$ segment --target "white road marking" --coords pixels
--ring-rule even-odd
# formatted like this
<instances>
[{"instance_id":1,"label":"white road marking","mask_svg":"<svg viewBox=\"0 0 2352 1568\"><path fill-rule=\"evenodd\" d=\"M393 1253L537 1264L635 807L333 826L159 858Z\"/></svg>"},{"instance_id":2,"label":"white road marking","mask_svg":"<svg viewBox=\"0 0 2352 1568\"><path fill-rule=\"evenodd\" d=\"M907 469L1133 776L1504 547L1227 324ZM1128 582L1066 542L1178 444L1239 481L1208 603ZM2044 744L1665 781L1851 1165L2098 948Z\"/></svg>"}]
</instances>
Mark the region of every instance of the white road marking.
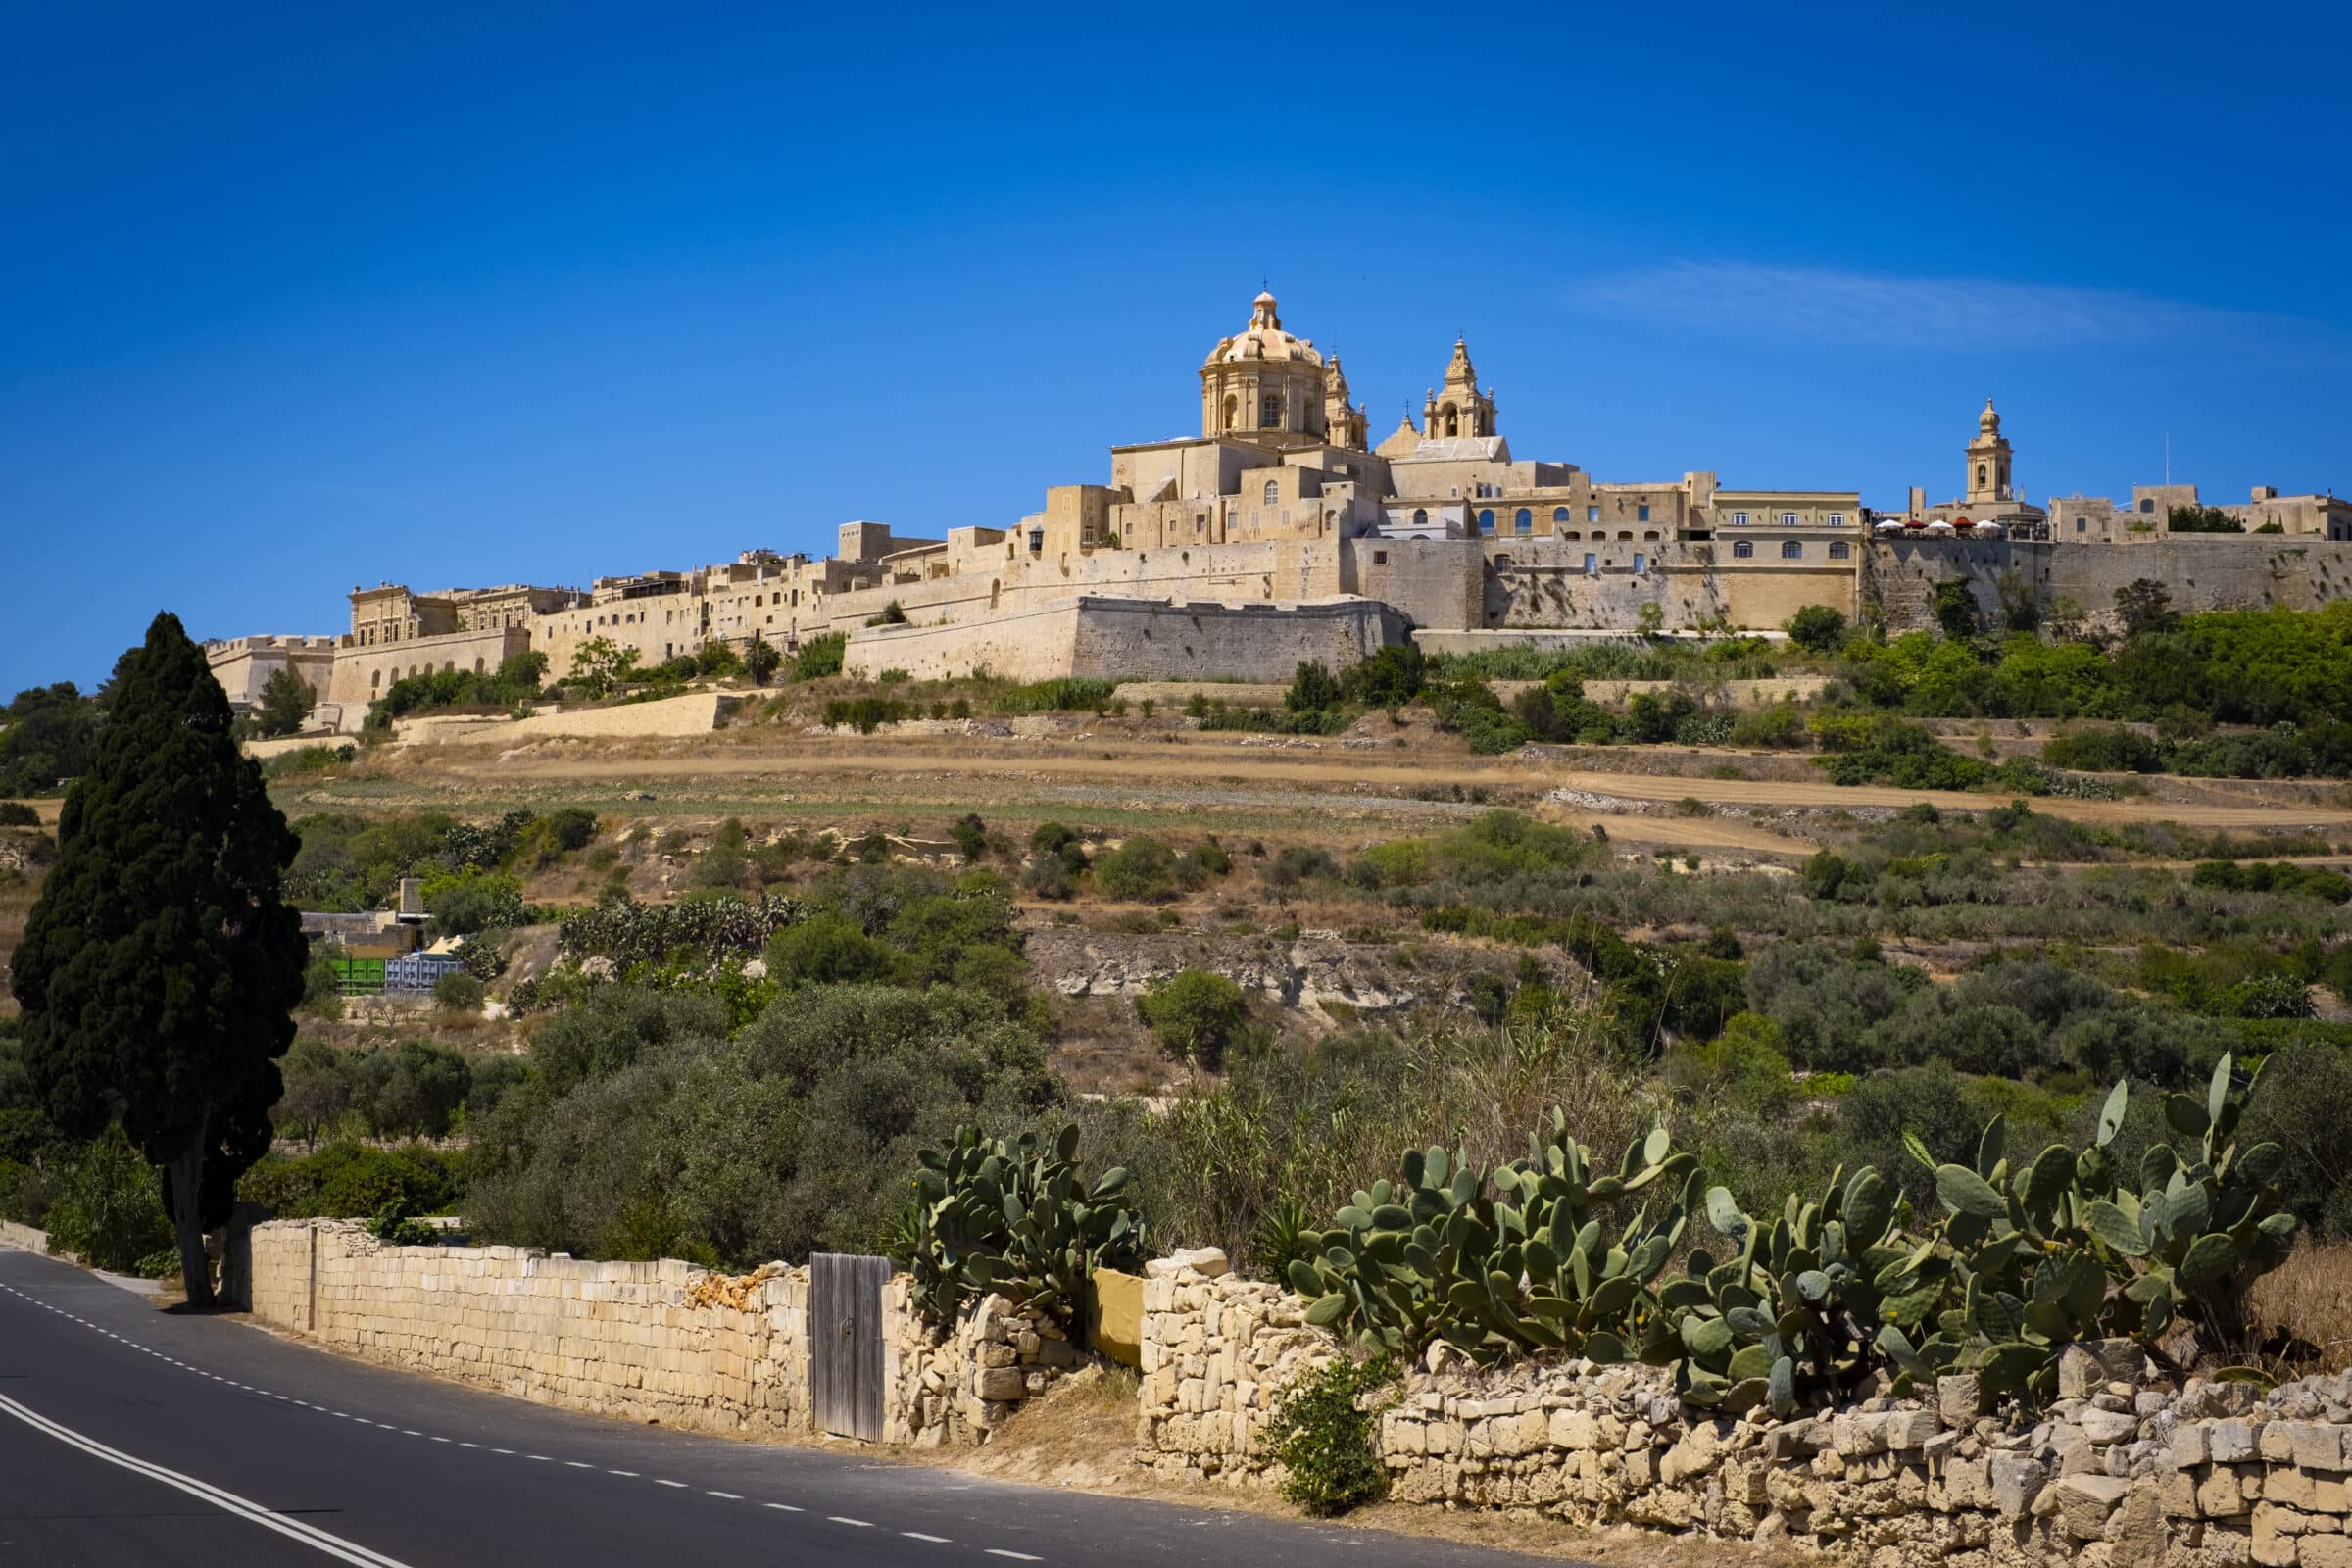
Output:
<instances>
[{"instance_id":1,"label":"white road marking","mask_svg":"<svg viewBox=\"0 0 2352 1568\"><path fill-rule=\"evenodd\" d=\"M953 1543L949 1539L912 1531L903 1531L901 1536L930 1544L944 1544Z\"/></svg>"},{"instance_id":2,"label":"white road marking","mask_svg":"<svg viewBox=\"0 0 2352 1568\"><path fill-rule=\"evenodd\" d=\"M683 1490L688 1489L686 1483L667 1479L656 1478L656 1484L666 1487Z\"/></svg>"},{"instance_id":3,"label":"white road marking","mask_svg":"<svg viewBox=\"0 0 2352 1568\"><path fill-rule=\"evenodd\" d=\"M843 1516L827 1516L829 1521L861 1528L873 1528L870 1522Z\"/></svg>"},{"instance_id":4,"label":"white road marking","mask_svg":"<svg viewBox=\"0 0 2352 1568\"><path fill-rule=\"evenodd\" d=\"M776 1510L797 1513L804 1512L804 1509L796 1506L777 1502L769 1502L762 1505L768 1508Z\"/></svg>"},{"instance_id":5,"label":"white road marking","mask_svg":"<svg viewBox=\"0 0 2352 1568\"><path fill-rule=\"evenodd\" d=\"M609 1469L607 1473L618 1476L633 1478L638 1478L641 1473L618 1469Z\"/></svg>"},{"instance_id":6,"label":"white road marking","mask_svg":"<svg viewBox=\"0 0 2352 1568\"><path fill-rule=\"evenodd\" d=\"M1041 1557L1031 1554L1001 1548L987 1548L986 1554L1016 1560L1032 1562L1043 1561Z\"/></svg>"},{"instance_id":7,"label":"white road marking","mask_svg":"<svg viewBox=\"0 0 2352 1568\"><path fill-rule=\"evenodd\" d=\"M112 1448L39 1414L4 1396L0 1396L0 1413L11 1415L39 1432L110 1463L160 1482L358 1568L407 1568L401 1562L302 1521L290 1518L208 1483Z\"/></svg>"},{"instance_id":8,"label":"white road marking","mask_svg":"<svg viewBox=\"0 0 2352 1568\"><path fill-rule=\"evenodd\" d=\"M730 1500L744 1500L743 1495L727 1492L706 1489L706 1494L715 1497Z\"/></svg>"}]
</instances>

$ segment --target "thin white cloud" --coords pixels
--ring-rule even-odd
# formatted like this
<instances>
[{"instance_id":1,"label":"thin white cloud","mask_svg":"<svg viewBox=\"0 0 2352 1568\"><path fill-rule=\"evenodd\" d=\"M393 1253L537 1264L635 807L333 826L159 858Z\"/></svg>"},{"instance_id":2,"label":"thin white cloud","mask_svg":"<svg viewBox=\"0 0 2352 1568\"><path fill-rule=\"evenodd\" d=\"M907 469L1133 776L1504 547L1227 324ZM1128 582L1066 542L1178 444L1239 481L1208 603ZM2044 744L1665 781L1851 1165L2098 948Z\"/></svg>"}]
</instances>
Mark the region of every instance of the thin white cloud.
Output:
<instances>
[{"instance_id":1,"label":"thin white cloud","mask_svg":"<svg viewBox=\"0 0 2352 1568\"><path fill-rule=\"evenodd\" d=\"M2067 347L2149 343L2290 324L2276 318L2193 306L2127 292L2006 282L1980 278L1901 277L1832 270L1772 267L1739 262L1677 261L1660 267L1594 278L1571 287L1570 304L1602 314L1625 315L1709 331L1915 350Z\"/></svg>"}]
</instances>

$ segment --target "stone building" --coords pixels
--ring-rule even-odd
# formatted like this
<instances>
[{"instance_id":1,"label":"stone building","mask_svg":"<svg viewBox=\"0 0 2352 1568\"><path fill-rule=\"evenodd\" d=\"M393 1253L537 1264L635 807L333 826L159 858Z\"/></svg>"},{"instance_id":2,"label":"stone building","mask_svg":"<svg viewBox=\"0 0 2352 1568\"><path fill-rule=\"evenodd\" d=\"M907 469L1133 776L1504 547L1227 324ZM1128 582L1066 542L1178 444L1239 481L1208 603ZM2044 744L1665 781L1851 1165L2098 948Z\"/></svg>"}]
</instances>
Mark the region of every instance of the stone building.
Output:
<instances>
[{"instance_id":1,"label":"stone building","mask_svg":"<svg viewBox=\"0 0 2352 1568\"><path fill-rule=\"evenodd\" d=\"M1895 571L1894 545L1992 539L2131 543L2159 541L2170 506L2197 504L2195 486L2137 487L2131 505L2077 495L2038 508L2022 499L2012 446L1989 398L1966 446L1960 495L1931 508L1918 487L1900 523L1875 518L1853 489L1728 488L1711 469L1654 481L1598 480L1573 461L1518 458L1461 336L1434 385L1377 447L1338 361L1285 326L1274 295L1261 292L1241 331L1218 338L1198 368L1199 435L1110 447L1107 481L1049 485L1035 513L917 538L862 518L840 524L832 556L747 550L730 563L598 578L585 590L518 585L421 593L389 582L352 592L351 629L334 646L324 688L352 726L393 681L433 670L487 669L525 648L544 653L556 679L598 638L636 652L642 665L762 639L790 652L810 636L846 633L849 668L1114 674L1127 665L1160 675L1262 673L1300 652L1369 648L1406 628L1470 640L1540 630L1770 630L1811 603L1858 615L1876 601L1865 580L1872 562ZM2267 488L2230 513L2294 534L2352 540L2352 503L2329 496L2280 497ZM244 682L277 654L260 647L221 660Z\"/></svg>"}]
</instances>

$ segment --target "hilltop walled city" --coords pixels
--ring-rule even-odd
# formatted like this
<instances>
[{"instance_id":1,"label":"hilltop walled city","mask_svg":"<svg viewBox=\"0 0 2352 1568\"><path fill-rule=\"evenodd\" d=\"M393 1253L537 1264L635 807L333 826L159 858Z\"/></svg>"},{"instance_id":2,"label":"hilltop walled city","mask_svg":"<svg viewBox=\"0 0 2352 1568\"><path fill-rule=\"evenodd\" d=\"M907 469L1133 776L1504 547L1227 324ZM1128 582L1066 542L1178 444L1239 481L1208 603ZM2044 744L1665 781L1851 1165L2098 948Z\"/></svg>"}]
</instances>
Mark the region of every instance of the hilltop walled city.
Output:
<instances>
[{"instance_id":1,"label":"hilltop walled city","mask_svg":"<svg viewBox=\"0 0 2352 1568\"><path fill-rule=\"evenodd\" d=\"M2181 609L2319 605L2352 590L2352 499L2256 489L2245 504L2206 508L2193 484L2135 485L2129 501L2070 494L2034 506L2016 479L2013 448L1989 398L1962 451L1959 494L1936 504L1915 485L1902 512L1874 512L1853 488L1733 488L1709 470L1661 481L1600 481L1574 463L1514 458L1496 400L1458 338L1438 386L1376 446L1339 360L1284 327L1273 294L1259 293L1244 329L1217 341L1199 369L1200 435L1112 447L1109 482L1049 486L1042 509L1010 525L951 527L942 538L903 537L881 521L841 523L835 556L751 550L727 564L599 578L586 590L514 584L426 592L388 582L352 590L350 630L337 636L251 636L210 644L216 675L241 708L286 667L320 697L319 719L352 731L395 680L438 670L494 670L510 655L537 649L560 680L583 646L600 638L653 665L705 648L846 633L848 673L1127 678L1285 678L1304 659L1342 667L1411 632L1428 647L1466 647L1544 633L1771 631L1808 604L1899 626L1926 624L1934 583L1961 575L1988 606L2007 572L2048 604L2066 597L2095 612L2132 579L2163 580ZM2177 508L2230 516L2244 534L2174 534L2166 524Z\"/></svg>"}]
</instances>

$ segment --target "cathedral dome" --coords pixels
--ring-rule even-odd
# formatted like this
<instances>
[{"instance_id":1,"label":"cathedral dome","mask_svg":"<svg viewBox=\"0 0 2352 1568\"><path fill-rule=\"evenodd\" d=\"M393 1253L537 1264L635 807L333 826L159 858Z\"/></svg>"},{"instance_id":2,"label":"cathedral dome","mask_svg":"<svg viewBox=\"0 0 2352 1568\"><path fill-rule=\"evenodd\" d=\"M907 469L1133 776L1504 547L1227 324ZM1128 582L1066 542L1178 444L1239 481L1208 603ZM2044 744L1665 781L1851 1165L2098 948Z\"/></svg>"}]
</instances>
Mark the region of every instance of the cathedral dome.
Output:
<instances>
[{"instance_id":1,"label":"cathedral dome","mask_svg":"<svg viewBox=\"0 0 2352 1568\"><path fill-rule=\"evenodd\" d=\"M1324 360L1308 341L1295 336L1282 328L1277 312L1277 301L1270 292L1263 292L1255 298L1250 326L1241 334L1220 340L1204 363L1208 366L1256 362L1288 363L1320 368Z\"/></svg>"}]
</instances>

